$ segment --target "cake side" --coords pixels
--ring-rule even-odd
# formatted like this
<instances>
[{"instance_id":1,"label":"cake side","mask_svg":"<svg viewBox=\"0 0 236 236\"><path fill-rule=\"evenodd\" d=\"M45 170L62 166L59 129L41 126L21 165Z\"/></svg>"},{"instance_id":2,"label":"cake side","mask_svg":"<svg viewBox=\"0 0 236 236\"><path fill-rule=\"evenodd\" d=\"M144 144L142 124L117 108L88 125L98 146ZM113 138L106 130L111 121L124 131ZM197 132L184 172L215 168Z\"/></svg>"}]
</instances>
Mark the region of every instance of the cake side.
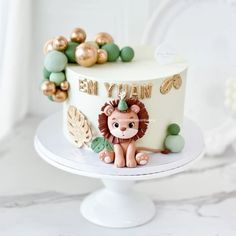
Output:
<instances>
[{"instance_id":1,"label":"cake side","mask_svg":"<svg viewBox=\"0 0 236 236\"><path fill-rule=\"evenodd\" d=\"M122 89L126 91L128 97L138 98L145 106L149 114L149 123L148 128L145 134L141 139L137 140L137 145L152 148L164 148L163 144L167 133L167 128L170 123L178 123L181 127L183 120L184 105L186 78L187 64L182 62L166 66L157 67L160 66L150 57L145 56L140 58L138 57L131 63L122 66L121 71L119 63L110 63L111 65L101 67L85 68L75 67L68 66L66 72L67 80L70 84L70 88L68 92L68 98L63 107L63 127L64 133L68 140L73 141L68 131L68 116L67 118L68 109L72 106L76 107L86 117L91 128L93 138L101 136L98 126L98 116L101 112L101 108L103 104L110 100L116 99ZM172 85L175 80L176 86ZM117 73L114 72L117 67ZM90 143L86 146L89 147Z\"/></svg>"}]
</instances>

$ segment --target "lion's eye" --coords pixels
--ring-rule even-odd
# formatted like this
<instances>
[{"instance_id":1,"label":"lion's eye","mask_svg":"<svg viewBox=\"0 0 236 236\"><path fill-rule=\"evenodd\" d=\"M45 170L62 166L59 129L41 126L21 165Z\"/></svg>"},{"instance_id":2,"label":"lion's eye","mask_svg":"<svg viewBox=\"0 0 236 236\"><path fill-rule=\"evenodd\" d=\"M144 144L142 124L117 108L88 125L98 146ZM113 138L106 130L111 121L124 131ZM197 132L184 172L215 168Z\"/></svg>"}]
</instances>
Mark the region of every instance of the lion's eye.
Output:
<instances>
[{"instance_id":1,"label":"lion's eye","mask_svg":"<svg viewBox=\"0 0 236 236\"><path fill-rule=\"evenodd\" d=\"M133 128L135 124L134 122L130 122L129 124L129 128Z\"/></svg>"},{"instance_id":2,"label":"lion's eye","mask_svg":"<svg viewBox=\"0 0 236 236\"><path fill-rule=\"evenodd\" d=\"M114 122L112 126L115 128L118 128L119 127L119 123L115 122L115 124Z\"/></svg>"}]
</instances>

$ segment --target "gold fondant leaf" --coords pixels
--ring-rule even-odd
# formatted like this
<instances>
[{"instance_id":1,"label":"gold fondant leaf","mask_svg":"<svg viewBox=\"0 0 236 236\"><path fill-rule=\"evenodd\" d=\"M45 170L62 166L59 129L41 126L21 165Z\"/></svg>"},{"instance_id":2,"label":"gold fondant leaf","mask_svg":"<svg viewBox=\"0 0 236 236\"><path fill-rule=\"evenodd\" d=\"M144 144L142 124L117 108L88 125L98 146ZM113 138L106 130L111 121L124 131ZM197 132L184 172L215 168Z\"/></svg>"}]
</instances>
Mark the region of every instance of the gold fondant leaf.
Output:
<instances>
[{"instance_id":1,"label":"gold fondant leaf","mask_svg":"<svg viewBox=\"0 0 236 236\"><path fill-rule=\"evenodd\" d=\"M173 86L175 89L179 89L181 87L182 83L182 79L180 75L178 74L177 74L173 76Z\"/></svg>"},{"instance_id":2,"label":"gold fondant leaf","mask_svg":"<svg viewBox=\"0 0 236 236\"><path fill-rule=\"evenodd\" d=\"M70 136L77 147L82 147L82 146L87 144L92 138L92 132L90 127L86 118L76 107L72 106L71 105L68 109L67 114L67 126Z\"/></svg>"},{"instance_id":3,"label":"gold fondant leaf","mask_svg":"<svg viewBox=\"0 0 236 236\"><path fill-rule=\"evenodd\" d=\"M160 90L161 93L164 94L168 93L172 88L173 86L175 89L179 89L181 87L182 83L182 79L180 75L178 74L174 75L173 77L165 79L161 85Z\"/></svg>"},{"instance_id":4,"label":"gold fondant leaf","mask_svg":"<svg viewBox=\"0 0 236 236\"><path fill-rule=\"evenodd\" d=\"M171 89L172 87L173 82L172 78L169 78L165 80L164 81L161 86L160 89L161 93L164 94L168 93Z\"/></svg>"}]
</instances>

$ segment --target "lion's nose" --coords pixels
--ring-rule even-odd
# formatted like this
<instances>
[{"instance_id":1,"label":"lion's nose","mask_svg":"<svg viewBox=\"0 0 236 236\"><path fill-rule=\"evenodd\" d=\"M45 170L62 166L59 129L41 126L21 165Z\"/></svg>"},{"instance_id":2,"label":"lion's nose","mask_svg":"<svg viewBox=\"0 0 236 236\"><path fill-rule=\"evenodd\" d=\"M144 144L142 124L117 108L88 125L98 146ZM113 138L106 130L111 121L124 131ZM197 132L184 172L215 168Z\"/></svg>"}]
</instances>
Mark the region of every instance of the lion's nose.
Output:
<instances>
[{"instance_id":1,"label":"lion's nose","mask_svg":"<svg viewBox=\"0 0 236 236\"><path fill-rule=\"evenodd\" d=\"M126 127L121 127L120 129L121 131L125 131L126 129Z\"/></svg>"}]
</instances>

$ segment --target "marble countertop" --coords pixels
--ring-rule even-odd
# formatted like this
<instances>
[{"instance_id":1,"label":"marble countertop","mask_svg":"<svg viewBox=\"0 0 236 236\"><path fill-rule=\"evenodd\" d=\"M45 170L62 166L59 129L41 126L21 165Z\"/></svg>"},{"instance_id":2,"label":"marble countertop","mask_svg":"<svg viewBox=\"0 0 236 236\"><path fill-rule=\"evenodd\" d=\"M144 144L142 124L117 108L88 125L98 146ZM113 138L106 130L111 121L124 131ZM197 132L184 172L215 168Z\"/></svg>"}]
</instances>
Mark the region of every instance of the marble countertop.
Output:
<instances>
[{"instance_id":1,"label":"marble countertop","mask_svg":"<svg viewBox=\"0 0 236 236\"><path fill-rule=\"evenodd\" d=\"M205 157L190 169L180 174L156 180L137 182L135 188L146 193L154 200L157 208L157 213L154 219L145 225L128 229L112 229L100 227L86 221L81 215L79 210L81 201L90 192L102 187L101 181L95 179L82 177L63 172L45 163L36 153L33 146L33 139L36 128L41 119L40 117L28 117L14 129L13 133L0 142L0 236L88 236L92 235L101 236L111 235L164 236L236 236L236 153L231 147L223 156L215 157ZM235 170L233 166L235 162Z\"/></svg>"}]
</instances>

